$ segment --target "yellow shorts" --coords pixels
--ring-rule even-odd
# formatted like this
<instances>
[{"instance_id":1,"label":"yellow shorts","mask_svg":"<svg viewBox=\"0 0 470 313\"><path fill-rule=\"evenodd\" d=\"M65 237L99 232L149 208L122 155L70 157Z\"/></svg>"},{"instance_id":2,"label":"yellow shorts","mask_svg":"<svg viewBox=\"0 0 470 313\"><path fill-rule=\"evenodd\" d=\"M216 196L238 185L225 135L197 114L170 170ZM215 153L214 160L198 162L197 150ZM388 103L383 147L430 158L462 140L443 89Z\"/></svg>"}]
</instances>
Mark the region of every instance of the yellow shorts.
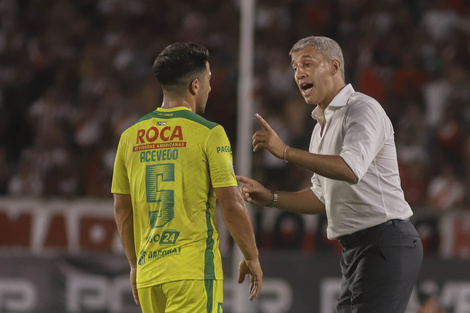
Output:
<instances>
[{"instance_id":1,"label":"yellow shorts","mask_svg":"<svg viewBox=\"0 0 470 313\"><path fill-rule=\"evenodd\" d=\"M138 289L139 298L141 307L143 313L223 313L223 280L182 280L144 288Z\"/></svg>"}]
</instances>

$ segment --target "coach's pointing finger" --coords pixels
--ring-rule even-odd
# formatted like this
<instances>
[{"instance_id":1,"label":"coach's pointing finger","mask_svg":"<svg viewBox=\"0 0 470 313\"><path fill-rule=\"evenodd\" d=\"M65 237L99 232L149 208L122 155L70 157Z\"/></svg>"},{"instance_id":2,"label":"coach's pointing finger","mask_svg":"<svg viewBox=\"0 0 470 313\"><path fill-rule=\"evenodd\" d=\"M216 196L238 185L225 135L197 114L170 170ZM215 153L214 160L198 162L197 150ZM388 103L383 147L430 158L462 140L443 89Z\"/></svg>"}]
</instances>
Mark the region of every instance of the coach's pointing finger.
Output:
<instances>
[{"instance_id":1,"label":"coach's pointing finger","mask_svg":"<svg viewBox=\"0 0 470 313\"><path fill-rule=\"evenodd\" d=\"M261 125L265 131L272 131L272 129L268 123L263 119L263 117L257 113L256 112L255 116L258 121Z\"/></svg>"},{"instance_id":2,"label":"coach's pointing finger","mask_svg":"<svg viewBox=\"0 0 470 313\"><path fill-rule=\"evenodd\" d=\"M255 152L262 149L266 149L277 158L283 158L283 152L286 146L286 144L282 141L274 130L270 126L260 115L256 113L255 116L265 131L258 131L254 134L252 143L254 148L253 151Z\"/></svg>"}]
</instances>

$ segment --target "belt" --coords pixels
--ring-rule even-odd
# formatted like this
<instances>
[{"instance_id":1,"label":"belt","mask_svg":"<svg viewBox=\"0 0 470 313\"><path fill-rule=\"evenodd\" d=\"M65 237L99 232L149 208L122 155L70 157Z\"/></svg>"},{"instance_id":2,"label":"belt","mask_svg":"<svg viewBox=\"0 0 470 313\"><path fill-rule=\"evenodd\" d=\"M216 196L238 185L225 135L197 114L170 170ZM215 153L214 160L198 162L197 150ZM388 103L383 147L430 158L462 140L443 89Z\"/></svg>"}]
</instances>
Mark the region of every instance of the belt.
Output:
<instances>
[{"instance_id":1,"label":"belt","mask_svg":"<svg viewBox=\"0 0 470 313\"><path fill-rule=\"evenodd\" d=\"M369 240L373 238L375 233L378 232L391 225L395 225L396 223L407 222L411 222L410 218L405 219L393 219L378 225L358 231L352 234L342 236L337 240L344 250L350 249L365 241Z\"/></svg>"}]
</instances>

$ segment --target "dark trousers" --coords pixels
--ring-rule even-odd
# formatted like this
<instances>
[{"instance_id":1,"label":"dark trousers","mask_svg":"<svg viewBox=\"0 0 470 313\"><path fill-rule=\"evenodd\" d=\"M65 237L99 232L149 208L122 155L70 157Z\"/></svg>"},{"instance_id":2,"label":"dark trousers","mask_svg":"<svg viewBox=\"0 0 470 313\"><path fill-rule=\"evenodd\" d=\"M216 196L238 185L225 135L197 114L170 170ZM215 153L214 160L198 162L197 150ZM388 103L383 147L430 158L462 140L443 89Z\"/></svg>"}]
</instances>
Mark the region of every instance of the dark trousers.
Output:
<instances>
[{"instance_id":1,"label":"dark trousers","mask_svg":"<svg viewBox=\"0 0 470 313\"><path fill-rule=\"evenodd\" d=\"M382 224L344 237L339 240L344 249L341 261L342 279L341 290L337 305L337 313L401 313L405 312L410 296L421 267L423 255L422 243L414 226L409 220L392 220Z\"/></svg>"}]
</instances>

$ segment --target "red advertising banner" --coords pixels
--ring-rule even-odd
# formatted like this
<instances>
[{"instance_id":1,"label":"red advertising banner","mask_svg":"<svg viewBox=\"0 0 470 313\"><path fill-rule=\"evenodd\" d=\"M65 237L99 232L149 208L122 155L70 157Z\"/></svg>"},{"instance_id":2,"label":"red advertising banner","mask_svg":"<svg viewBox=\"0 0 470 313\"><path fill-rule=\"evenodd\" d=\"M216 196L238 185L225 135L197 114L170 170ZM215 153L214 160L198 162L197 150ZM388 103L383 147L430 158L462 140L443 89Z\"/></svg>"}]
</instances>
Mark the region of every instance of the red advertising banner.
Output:
<instances>
[{"instance_id":1,"label":"red advertising banner","mask_svg":"<svg viewBox=\"0 0 470 313\"><path fill-rule=\"evenodd\" d=\"M55 251L75 253L90 251L99 251L121 253L121 247L113 216L113 200L96 200L88 199L77 201L22 199L0 199L0 249L11 248L29 251L33 253L53 252Z\"/></svg>"},{"instance_id":2,"label":"red advertising banner","mask_svg":"<svg viewBox=\"0 0 470 313\"><path fill-rule=\"evenodd\" d=\"M0 198L0 250L11 249L30 252L34 254L53 252L77 253L99 251L122 255L123 253L114 220L112 199L51 200ZM254 218L259 221L256 233L260 249L264 251L271 251L287 249L301 251L308 254L315 253L333 253L340 254L341 249L336 241L331 241L326 238L326 220L324 216L308 215L301 215L274 209L256 211L261 213ZM470 211L451 211L439 218L433 217L414 217L414 223L423 241L426 256L439 256L447 258L457 258L470 259ZM221 251L230 250L230 240L227 236L227 232L220 218Z\"/></svg>"}]
</instances>

